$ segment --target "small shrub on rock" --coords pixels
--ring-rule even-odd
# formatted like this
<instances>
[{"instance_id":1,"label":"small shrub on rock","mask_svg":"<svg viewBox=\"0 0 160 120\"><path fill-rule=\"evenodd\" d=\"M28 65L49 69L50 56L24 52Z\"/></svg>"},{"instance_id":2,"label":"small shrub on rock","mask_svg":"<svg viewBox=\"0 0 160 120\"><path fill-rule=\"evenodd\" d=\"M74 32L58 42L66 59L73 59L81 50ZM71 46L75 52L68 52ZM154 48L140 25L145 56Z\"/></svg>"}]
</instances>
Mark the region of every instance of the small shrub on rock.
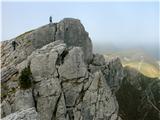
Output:
<instances>
[{"instance_id":1,"label":"small shrub on rock","mask_svg":"<svg viewBox=\"0 0 160 120\"><path fill-rule=\"evenodd\" d=\"M23 89L27 89L31 87L32 83L31 81L32 75L30 68L31 67L27 67L25 68L21 71L21 75L19 76L19 80L20 88Z\"/></svg>"}]
</instances>

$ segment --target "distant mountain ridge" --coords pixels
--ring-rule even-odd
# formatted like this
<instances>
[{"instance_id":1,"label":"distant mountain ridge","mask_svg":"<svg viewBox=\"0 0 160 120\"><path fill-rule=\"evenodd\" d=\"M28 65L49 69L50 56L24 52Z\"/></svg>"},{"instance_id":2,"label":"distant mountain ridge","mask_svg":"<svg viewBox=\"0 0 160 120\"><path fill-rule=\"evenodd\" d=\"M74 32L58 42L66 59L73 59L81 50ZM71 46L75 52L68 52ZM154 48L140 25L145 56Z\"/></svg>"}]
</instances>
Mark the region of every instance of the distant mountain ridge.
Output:
<instances>
[{"instance_id":1,"label":"distant mountain ridge","mask_svg":"<svg viewBox=\"0 0 160 120\"><path fill-rule=\"evenodd\" d=\"M117 56L121 59L123 66L129 66L136 69L145 75L149 77L160 77L160 64L159 66L158 61L151 56L145 52L141 50L127 50L129 51L125 51L113 52L109 54L104 54L104 56L108 56L113 57Z\"/></svg>"}]
</instances>

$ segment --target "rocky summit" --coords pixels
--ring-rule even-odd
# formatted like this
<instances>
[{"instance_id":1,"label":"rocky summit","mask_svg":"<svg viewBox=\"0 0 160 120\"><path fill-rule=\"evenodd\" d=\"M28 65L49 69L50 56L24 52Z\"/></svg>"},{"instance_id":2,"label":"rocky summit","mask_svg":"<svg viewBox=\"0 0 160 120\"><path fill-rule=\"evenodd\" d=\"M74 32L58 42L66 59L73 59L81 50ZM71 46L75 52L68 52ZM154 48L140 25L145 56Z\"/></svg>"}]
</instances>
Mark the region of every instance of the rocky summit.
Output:
<instances>
[{"instance_id":1,"label":"rocky summit","mask_svg":"<svg viewBox=\"0 0 160 120\"><path fill-rule=\"evenodd\" d=\"M84 27L78 19L66 18L57 23L52 23L27 32L13 39L1 42L1 116L2 120L160 120L160 80L157 78L153 79L149 78L130 68L123 67L119 58L108 58L106 61L102 55L92 53L92 43L90 38Z\"/></svg>"}]
</instances>

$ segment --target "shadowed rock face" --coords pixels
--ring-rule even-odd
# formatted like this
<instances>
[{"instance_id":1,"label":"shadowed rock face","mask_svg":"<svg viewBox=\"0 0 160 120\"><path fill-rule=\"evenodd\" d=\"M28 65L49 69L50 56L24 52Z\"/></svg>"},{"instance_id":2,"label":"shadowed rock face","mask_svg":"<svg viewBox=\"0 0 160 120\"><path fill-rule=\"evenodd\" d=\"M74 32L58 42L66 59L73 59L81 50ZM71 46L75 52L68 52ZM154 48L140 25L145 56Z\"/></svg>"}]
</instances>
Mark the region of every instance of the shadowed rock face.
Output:
<instances>
[{"instance_id":1,"label":"shadowed rock face","mask_svg":"<svg viewBox=\"0 0 160 120\"><path fill-rule=\"evenodd\" d=\"M78 120L76 119L92 120L96 119L97 120L102 119L111 120L115 120L119 119L118 112L118 104L115 97L107 83L107 82L101 69L97 69L92 72L89 71L86 64L85 64L83 51L81 47L73 47L69 49L66 44L62 41L57 40L57 41L48 44L39 49L35 50L26 60L16 66L19 72L17 74L22 73L19 71L25 69L28 65L32 74L32 88L20 90L17 86L14 90L16 91L12 93L12 100L8 94L3 99L3 116L10 115L2 119L4 120L8 120L8 118L18 116L23 116L23 111L33 107L37 110L33 115L38 114L40 120ZM93 63L95 67L105 63L103 56L102 55L99 61L95 60ZM6 83L2 83L7 86L11 82L10 78ZM7 90L13 89L8 87ZM27 115L31 113L26 112ZM11 110L8 112L5 110ZM15 119L18 120L19 118Z\"/></svg>"},{"instance_id":2,"label":"shadowed rock face","mask_svg":"<svg viewBox=\"0 0 160 120\"><path fill-rule=\"evenodd\" d=\"M79 20L71 18L67 18L57 23L52 23L31 31L25 33L12 40L2 42L2 72L2 96L1 94L2 101L1 106L2 110L1 115L3 120L82 120L121 120L121 116L125 120L142 120L143 112L145 113L146 120L158 120L159 118L157 111L155 111L155 107L159 110L159 90L159 80L155 80L155 82L151 82L151 79L143 76L141 74L134 71L123 68L119 58L108 59L105 62L103 55L97 54L92 55L92 44L88 34ZM23 77L26 84L30 79L30 88L23 89L22 85L18 83ZM25 78L25 74L20 72L27 68L30 72L29 77ZM17 43L16 50L13 50L12 43L14 39ZM151 101L155 106L151 105ZM124 112L126 116L122 116ZM142 111L140 114L138 110ZM148 119L151 117L155 119Z\"/></svg>"}]
</instances>

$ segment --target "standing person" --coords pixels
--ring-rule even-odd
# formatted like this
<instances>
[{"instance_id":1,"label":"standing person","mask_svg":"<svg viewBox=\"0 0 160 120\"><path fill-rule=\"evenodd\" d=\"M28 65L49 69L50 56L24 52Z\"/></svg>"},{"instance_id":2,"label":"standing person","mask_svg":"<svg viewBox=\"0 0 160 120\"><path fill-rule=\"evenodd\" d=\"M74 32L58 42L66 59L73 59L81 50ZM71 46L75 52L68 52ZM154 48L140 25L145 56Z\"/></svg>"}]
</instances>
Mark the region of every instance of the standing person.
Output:
<instances>
[{"instance_id":1,"label":"standing person","mask_svg":"<svg viewBox=\"0 0 160 120\"><path fill-rule=\"evenodd\" d=\"M52 23L52 16L49 17L49 22Z\"/></svg>"},{"instance_id":2,"label":"standing person","mask_svg":"<svg viewBox=\"0 0 160 120\"><path fill-rule=\"evenodd\" d=\"M12 41L13 50L17 49L16 48L17 43L14 41Z\"/></svg>"}]
</instances>

